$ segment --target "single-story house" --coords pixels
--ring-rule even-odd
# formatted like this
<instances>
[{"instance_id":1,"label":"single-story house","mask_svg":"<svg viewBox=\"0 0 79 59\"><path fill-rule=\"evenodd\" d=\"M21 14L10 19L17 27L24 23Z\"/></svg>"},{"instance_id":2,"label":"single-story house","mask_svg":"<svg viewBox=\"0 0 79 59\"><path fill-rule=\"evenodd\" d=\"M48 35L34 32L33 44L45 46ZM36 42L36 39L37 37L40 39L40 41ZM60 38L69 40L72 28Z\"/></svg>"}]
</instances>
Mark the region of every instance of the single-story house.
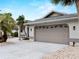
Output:
<instances>
[{"instance_id":1,"label":"single-story house","mask_svg":"<svg viewBox=\"0 0 79 59\"><path fill-rule=\"evenodd\" d=\"M67 44L71 41L78 41L79 39L79 22L78 18L76 14L69 14L71 15L67 14L64 14L56 12L51 12L51 13L44 17L44 18L30 22L23 24L27 27L25 27L26 33L28 33L28 38L29 36L30 40L35 41L45 42L58 43L63 44Z\"/></svg>"}]
</instances>

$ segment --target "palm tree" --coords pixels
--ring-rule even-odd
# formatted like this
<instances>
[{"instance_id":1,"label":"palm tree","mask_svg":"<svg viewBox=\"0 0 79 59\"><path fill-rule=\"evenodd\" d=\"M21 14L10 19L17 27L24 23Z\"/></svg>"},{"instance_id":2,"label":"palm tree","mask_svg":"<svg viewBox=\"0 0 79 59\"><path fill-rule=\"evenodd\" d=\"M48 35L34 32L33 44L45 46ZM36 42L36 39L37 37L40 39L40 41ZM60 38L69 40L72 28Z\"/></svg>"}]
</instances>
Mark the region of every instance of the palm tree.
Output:
<instances>
[{"instance_id":1,"label":"palm tree","mask_svg":"<svg viewBox=\"0 0 79 59\"><path fill-rule=\"evenodd\" d=\"M17 22L17 24L18 24L20 28L20 31L21 33L24 28L23 24L24 24L25 19L24 15L19 16L16 20Z\"/></svg>"},{"instance_id":2,"label":"palm tree","mask_svg":"<svg viewBox=\"0 0 79 59\"><path fill-rule=\"evenodd\" d=\"M52 0L52 3L57 4L61 3L61 4L65 6L69 5L76 4L78 15L79 17L79 0Z\"/></svg>"},{"instance_id":3,"label":"palm tree","mask_svg":"<svg viewBox=\"0 0 79 59\"><path fill-rule=\"evenodd\" d=\"M21 38L20 34L21 36L21 32L23 32L23 29L25 32L24 28L25 30L24 24L23 26L25 19L24 15L20 15L16 20L17 22L19 33L18 31L19 41Z\"/></svg>"},{"instance_id":4,"label":"palm tree","mask_svg":"<svg viewBox=\"0 0 79 59\"><path fill-rule=\"evenodd\" d=\"M4 34L3 37L3 42L6 42L8 37L7 38L7 33L12 33L12 31L11 31L15 25L15 22L13 18L12 19L12 14L10 13L3 13L5 14L1 14L2 19L0 19L0 27Z\"/></svg>"}]
</instances>

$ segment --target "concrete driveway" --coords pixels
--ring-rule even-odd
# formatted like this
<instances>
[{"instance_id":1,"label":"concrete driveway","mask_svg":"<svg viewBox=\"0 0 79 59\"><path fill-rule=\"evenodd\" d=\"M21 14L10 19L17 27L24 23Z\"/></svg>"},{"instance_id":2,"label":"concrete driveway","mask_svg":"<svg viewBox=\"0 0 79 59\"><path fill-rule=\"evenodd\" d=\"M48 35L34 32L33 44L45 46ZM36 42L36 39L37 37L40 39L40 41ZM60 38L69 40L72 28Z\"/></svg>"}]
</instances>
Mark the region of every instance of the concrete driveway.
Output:
<instances>
[{"instance_id":1,"label":"concrete driveway","mask_svg":"<svg viewBox=\"0 0 79 59\"><path fill-rule=\"evenodd\" d=\"M66 47L66 45L56 44L50 43L36 42L23 41L19 41L18 38L11 38L13 39L8 39L8 41L9 42L0 44L0 59L42 59L42 55L43 56L48 53L53 52L54 52L65 47Z\"/></svg>"}]
</instances>

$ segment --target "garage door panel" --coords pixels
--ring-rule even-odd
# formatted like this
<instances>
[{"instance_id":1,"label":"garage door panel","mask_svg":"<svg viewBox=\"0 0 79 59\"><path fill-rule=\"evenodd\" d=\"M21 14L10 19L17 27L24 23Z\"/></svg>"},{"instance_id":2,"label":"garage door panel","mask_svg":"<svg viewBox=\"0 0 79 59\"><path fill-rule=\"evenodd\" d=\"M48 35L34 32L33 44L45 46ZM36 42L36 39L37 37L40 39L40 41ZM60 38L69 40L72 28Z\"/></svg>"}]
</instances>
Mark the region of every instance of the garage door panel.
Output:
<instances>
[{"instance_id":1,"label":"garage door panel","mask_svg":"<svg viewBox=\"0 0 79 59\"><path fill-rule=\"evenodd\" d=\"M36 29L36 41L48 42L59 43L67 43L68 41L68 28L64 28L56 27L58 28L54 28L42 29Z\"/></svg>"}]
</instances>

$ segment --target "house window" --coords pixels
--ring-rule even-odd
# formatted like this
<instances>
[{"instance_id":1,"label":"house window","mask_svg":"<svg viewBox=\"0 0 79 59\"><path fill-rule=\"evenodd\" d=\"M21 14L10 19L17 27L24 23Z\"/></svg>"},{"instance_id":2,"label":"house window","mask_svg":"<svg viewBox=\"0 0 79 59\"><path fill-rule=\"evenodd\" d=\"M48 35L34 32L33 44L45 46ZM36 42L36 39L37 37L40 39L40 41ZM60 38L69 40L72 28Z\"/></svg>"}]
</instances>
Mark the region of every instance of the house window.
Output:
<instances>
[{"instance_id":1,"label":"house window","mask_svg":"<svg viewBox=\"0 0 79 59\"><path fill-rule=\"evenodd\" d=\"M53 28L53 26L50 27Z\"/></svg>"},{"instance_id":2,"label":"house window","mask_svg":"<svg viewBox=\"0 0 79 59\"><path fill-rule=\"evenodd\" d=\"M57 28L57 25L55 25L55 28Z\"/></svg>"},{"instance_id":3,"label":"house window","mask_svg":"<svg viewBox=\"0 0 79 59\"><path fill-rule=\"evenodd\" d=\"M42 28L40 25L39 28Z\"/></svg>"},{"instance_id":4,"label":"house window","mask_svg":"<svg viewBox=\"0 0 79 59\"><path fill-rule=\"evenodd\" d=\"M62 28L64 26L62 25L58 25Z\"/></svg>"},{"instance_id":5,"label":"house window","mask_svg":"<svg viewBox=\"0 0 79 59\"><path fill-rule=\"evenodd\" d=\"M34 27L37 29L38 29L38 27Z\"/></svg>"},{"instance_id":6,"label":"house window","mask_svg":"<svg viewBox=\"0 0 79 59\"><path fill-rule=\"evenodd\" d=\"M69 27L65 25L64 28L68 28Z\"/></svg>"},{"instance_id":7,"label":"house window","mask_svg":"<svg viewBox=\"0 0 79 59\"><path fill-rule=\"evenodd\" d=\"M46 28L48 29L50 27L47 26Z\"/></svg>"},{"instance_id":8,"label":"house window","mask_svg":"<svg viewBox=\"0 0 79 59\"><path fill-rule=\"evenodd\" d=\"M46 26L43 26L43 30L45 27Z\"/></svg>"}]
</instances>

